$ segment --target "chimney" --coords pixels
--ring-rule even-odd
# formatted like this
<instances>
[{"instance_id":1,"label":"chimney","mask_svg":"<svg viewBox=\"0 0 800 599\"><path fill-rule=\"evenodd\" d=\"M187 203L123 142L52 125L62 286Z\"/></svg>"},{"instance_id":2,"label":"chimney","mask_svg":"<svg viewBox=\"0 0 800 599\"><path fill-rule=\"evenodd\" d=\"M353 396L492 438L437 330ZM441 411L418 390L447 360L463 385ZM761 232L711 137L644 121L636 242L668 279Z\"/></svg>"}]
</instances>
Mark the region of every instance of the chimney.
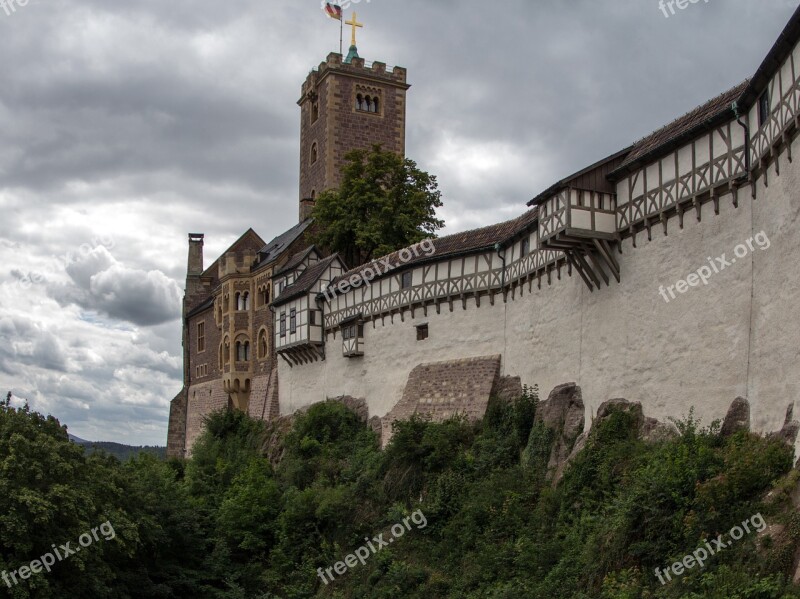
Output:
<instances>
[{"instance_id":1,"label":"chimney","mask_svg":"<svg viewBox=\"0 0 800 599\"><path fill-rule=\"evenodd\" d=\"M190 233L188 237L189 239L189 246L187 272L186 287L185 292L187 297L191 296L198 292L201 288L200 277L203 272L203 252L204 234L200 233Z\"/></svg>"},{"instance_id":2,"label":"chimney","mask_svg":"<svg viewBox=\"0 0 800 599\"><path fill-rule=\"evenodd\" d=\"M299 212L300 223L311 217L312 212L315 205L315 198L306 198L300 200L300 214Z\"/></svg>"},{"instance_id":3,"label":"chimney","mask_svg":"<svg viewBox=\"0 0 800 599\"><path fill-rule=\"evenodd\" d=\"M190 276L199 276L203 271L203 254L204 234L200 233L191 233L188 235L189 241L189 249L187 275Z\"/></svg>"}]
</instances>

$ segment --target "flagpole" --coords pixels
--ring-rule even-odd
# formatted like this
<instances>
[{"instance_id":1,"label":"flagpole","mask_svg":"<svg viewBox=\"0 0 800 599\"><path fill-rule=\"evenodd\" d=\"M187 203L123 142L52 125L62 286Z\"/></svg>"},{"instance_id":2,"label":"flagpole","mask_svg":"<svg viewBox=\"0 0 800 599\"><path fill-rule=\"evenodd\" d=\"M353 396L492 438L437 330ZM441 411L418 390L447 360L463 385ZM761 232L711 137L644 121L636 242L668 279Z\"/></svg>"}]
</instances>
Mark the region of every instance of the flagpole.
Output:
<instances>
[{"instance_id":1,"label":"flagpole","mask_svg":"<svg viewBox=\"0 0 800 599\"><path fill-rule=\"evenodd\" d=\"M340 20L340 55L343 55L343 15L340 15L339 22Z\"/></svg>"}]
</instances>

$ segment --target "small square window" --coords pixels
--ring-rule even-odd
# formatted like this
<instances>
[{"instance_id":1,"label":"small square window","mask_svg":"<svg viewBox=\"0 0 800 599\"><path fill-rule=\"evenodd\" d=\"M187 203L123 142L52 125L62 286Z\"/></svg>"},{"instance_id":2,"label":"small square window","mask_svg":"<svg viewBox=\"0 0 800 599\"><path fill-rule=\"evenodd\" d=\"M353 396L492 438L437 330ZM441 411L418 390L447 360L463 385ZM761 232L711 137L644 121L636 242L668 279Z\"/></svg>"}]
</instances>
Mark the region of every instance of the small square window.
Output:
<instances>
[{"instance_id":1,"label":"small square window","mask_svg":"<svg viewBox=\"0 0 800 599\"><path fill-rule=\"evenodd\" d=\"M412 272L409 271L402 274L401 279L401 289L409 289L412 285Z\"/></svg>"},{"instance_id":2,"label":"small square window","mask_svg":"<svg viewBox=\"0 0 800 599\"><path fill-rule=\"evenodd\" d=\"M417 339L419 341L427 339L429 335L429 331L428 324L424 324L416 327Z\"/></svg>"}]
</instances>

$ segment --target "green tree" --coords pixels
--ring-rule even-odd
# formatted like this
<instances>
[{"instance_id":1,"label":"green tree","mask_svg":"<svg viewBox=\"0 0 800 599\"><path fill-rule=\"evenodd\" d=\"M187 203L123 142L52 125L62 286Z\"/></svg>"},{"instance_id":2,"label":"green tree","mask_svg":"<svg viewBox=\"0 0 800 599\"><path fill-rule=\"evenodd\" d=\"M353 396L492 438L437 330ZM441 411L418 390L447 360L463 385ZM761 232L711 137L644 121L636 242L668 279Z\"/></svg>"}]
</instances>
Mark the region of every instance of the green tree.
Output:
<instances>
[{"instance_id":1,"label":"green tree","mask_svg":"<svg viewBox=\"0 0 800 599\"><path fill-rule=\"evenodd\" d=\"M371 150L353 150L345 156L347 161L342 170L343 178L339 188L325 191L318 197L313 215L320 229L315 239L320 245L340 253L348 266L353 267L434 236L445 223L435 217L435 209L442 206L436 177L419 169L414 161L375 145Z\"/></svg>"}]
</instances>

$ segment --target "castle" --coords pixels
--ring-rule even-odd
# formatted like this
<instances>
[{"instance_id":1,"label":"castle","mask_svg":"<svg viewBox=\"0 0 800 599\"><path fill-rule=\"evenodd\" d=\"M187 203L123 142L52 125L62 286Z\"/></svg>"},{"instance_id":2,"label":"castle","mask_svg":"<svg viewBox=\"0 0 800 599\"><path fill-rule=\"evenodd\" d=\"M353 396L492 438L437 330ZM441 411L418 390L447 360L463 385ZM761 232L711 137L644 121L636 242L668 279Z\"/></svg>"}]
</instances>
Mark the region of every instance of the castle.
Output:
<instances>
[{"instance_id":1,"label":"castle","mask_svg":"<svg viewBox=\"0 0 800 599\"><path fill-rule=\"evenodd\" d=\"M350 270L337 255L326 256L309 243L311 209L318 193L337 186L345 153L377 143L403 154L405 136L406 70L363 61L353 46L347 58L332 53L303 83L301 95L300 224L267 243L250 229L207 269L203 269L203 235L191 233L183 319L184 387L171 403L168 454L187 456L209 412L229 405L268 421L330 398L343 398L364 411L386 443L393 421L421 412L438 420L459 413L481 418L491 394L535 383L545 390L571 380L581 385L589 416L606 399L620 397L641 402L648 415L660 418L684 416L692 406L704 422L722 417L735 396L749 398L755 430L776 430L799 391L800 289L800 168L793 160L800 122L800 14L797 10L753 77L632 145L553 184L528 202L529 209L513 220L436 239Z\"/></svg>"}]
</instances>

